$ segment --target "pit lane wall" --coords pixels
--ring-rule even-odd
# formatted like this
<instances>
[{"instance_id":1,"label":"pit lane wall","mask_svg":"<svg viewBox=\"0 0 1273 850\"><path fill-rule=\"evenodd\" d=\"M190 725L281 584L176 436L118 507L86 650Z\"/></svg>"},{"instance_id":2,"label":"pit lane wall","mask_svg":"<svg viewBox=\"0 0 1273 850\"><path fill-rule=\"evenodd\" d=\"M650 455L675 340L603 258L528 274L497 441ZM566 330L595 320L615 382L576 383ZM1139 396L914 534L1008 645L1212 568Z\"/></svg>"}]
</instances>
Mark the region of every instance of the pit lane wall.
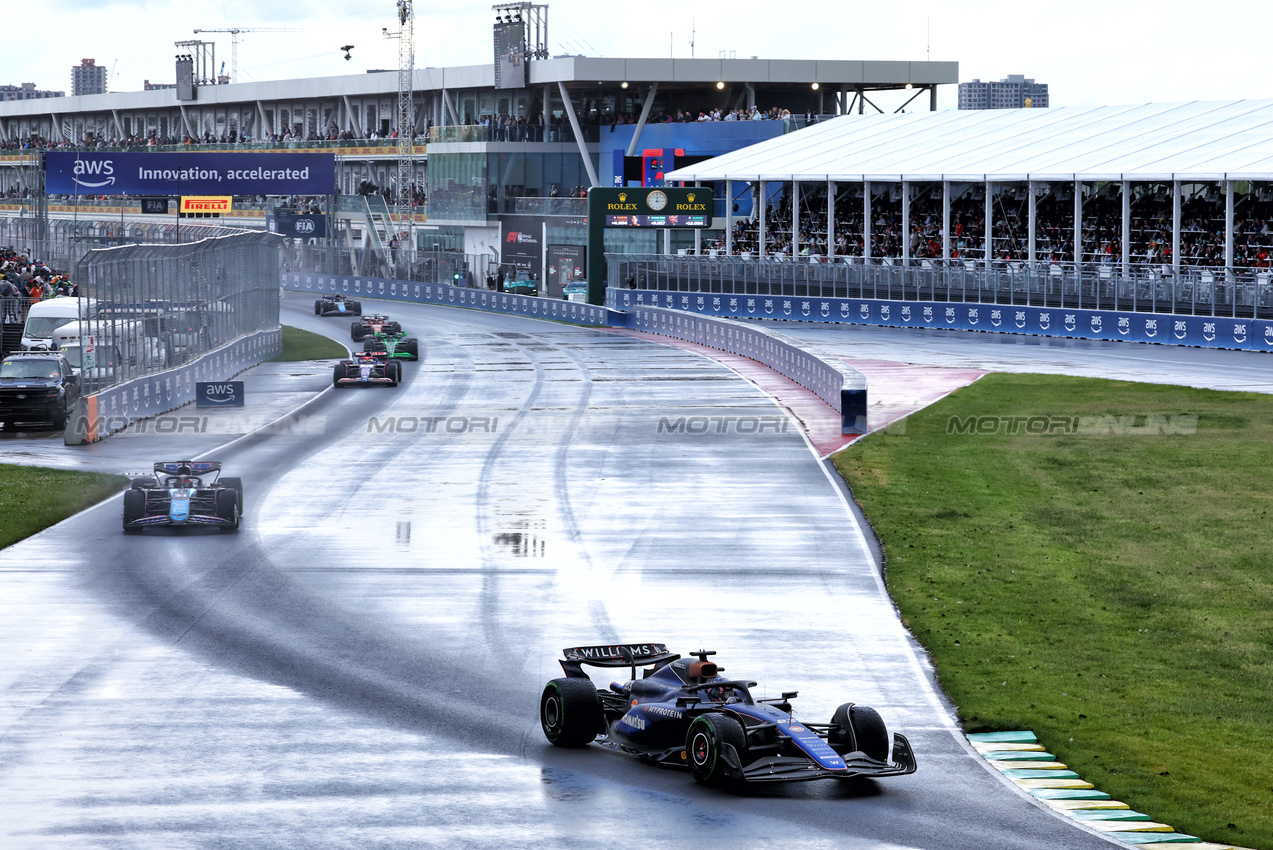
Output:
<instances>
[{"instance_id":1,"label":"pit lane wall","mask_svg":"<svg viewBox=\"0 0 1273 850\"><path fill-rule=\"evenodd\" d=\"M624 326L624 315L604 307L578 302L503 293L439 283L430 284L379 278L331 275L309 272L282 272L279 284L286 290L309 292L319 296L326 294L339 294L354 298L373 298L460 307L588 326Z\"/></svg>"},{"instance_id":2,"label":"pit lane wall","mask_svg":"<svg viewBox=\"0 0 1273 850\"><path fill-rule=\"evenodd\" d=\"M196 382L229 380L232 376L279 354L282 349L281 327L250 334L179 367L123 383L81 399L64 432L64 444L73 445L97 442L139 420L169 411L194 401Z\"/></svg>"},{"instance_id":3,"label":"pit lane wall","mask_svg":"<svg viewBox=\"0 0 1273 850\"><path fill-rule=\"evenodd\" d=\"M865 376L831 355L822 352L816 347L760 326L711 317L691 315L679 310L645 306L640 306L628 311L626 325L629 329L667 336L743 356L761 363L812 391L841 414L842 434L863 434L867 428L867 389Z\"/></svg>"},{"instance_id":4,"label":"pit lane wall","mask_svg":"<svg viewBox=\"0 0 1273 850\"><path fill-rule=\"evenodd\" d=\"M1228 349L1273 351L1273 321L1260 319L1034 307L962 302L902 301L842 298L718 294L609 289L606 304L614 310L632 310L648 307L674 309L704 316L812 321L895 327L926 327L1088 339L1116 340Z\"/></svg>"}]
</instances>

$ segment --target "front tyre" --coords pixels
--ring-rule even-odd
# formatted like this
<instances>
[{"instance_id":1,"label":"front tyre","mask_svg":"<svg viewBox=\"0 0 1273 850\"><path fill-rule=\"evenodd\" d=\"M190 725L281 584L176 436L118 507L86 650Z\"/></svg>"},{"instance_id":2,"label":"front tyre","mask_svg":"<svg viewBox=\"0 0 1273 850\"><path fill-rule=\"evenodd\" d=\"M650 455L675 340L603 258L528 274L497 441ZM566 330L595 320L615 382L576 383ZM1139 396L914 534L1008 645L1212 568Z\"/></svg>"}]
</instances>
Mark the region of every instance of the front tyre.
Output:
<instances>
[{"instance_id":1,"label":"front tyre","mask_svg":"<svg viewBox=\"0 0 1273 850\"><path fill-rule=\"evenodd\" d=\"M133 524L145 516L146 495L145 491L138 489L130 489L124 492L122 520L124 533L139 533L143 528Z\"/></svg>"},{"instance_id":2,"label":"front tyre","mask_svg":"<svg viewBox=\"0 0 1273 850\"><path fill-rule=\"evenodd\" d=\"M742 726L737 720L724 714L710 713L695 718L690 724L686 738L686 758L692 777L701 784L719 787L744 780L742 769L748 761L746 739ZM727 746L733 750L732 754L727 754ZM731 764L731 760L739 763Z\"/></svg>"},{"instance_id":3,"label":"front tyre","mask_svg":"<svg viewBox=\"0 0 1273 850\"><path fill-rule=\"evenodd\" d=\"M888 758L890 741L886 726L879 714L872 708L847 703L839 707L833 715L828 742L831 747L842 755L857 750L877 761L887 762Z\"/></svg>"},{"instance_id":4,"label":"front tyre","mask_svg":"<svg viewBox=\"0 0 1273 850\"><path fill-rule=\"evenodd\" d=\"M225 531L237 531L240 523L240 505L237 491L229 488L215 490L215 508L218 517L228 523L219 527Z\"/></svg>"},{"instance_id":5,"label":"front tyre","mask_svg":"<svg viewBox=\"0 0 1273 850\"><path fill-rule=\"evenodd\" d=\"M557 747L582 747L592 742L604 729L604 717L599 695L589 679L560 678L549 681L541 695L540 706L541 726L548 741Z\"/></svg>"}]
</instances>

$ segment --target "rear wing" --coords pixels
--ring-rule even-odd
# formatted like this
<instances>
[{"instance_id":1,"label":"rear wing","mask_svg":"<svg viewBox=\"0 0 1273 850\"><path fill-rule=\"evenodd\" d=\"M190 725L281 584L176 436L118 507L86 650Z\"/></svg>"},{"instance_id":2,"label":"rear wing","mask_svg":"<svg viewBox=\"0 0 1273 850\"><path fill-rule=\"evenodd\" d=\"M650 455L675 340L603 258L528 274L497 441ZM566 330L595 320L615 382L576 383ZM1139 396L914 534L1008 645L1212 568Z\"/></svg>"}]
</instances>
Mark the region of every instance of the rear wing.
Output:
<instances>
[{"instance_id":1,"label":"rear wing","mask_svg":"<svg viewBox=\"0 0 1273 850\"><path fill-rule=\"evenodd\" d=\"M199 476L213 472L218 472L222 469L220 462L205 462L180 461L176 462L158 462L153 465L154 473L177 476Z\"/></svg>"},{"instance_id":2,"label":"rear wing","mask_svg":"<svg viewBox=\"0 0 1273 850\"><path fill-rule=\"evenodd\" d=\"M656 669L680 658L679 654L669 652L665 644L653 643L573 647L563 649L563 659L559 662L569 678L588 678L582 669L583 665L608 668L631 667L632 679L636 679L636 667L654 665Z\"/></svg>"}]
</instances>

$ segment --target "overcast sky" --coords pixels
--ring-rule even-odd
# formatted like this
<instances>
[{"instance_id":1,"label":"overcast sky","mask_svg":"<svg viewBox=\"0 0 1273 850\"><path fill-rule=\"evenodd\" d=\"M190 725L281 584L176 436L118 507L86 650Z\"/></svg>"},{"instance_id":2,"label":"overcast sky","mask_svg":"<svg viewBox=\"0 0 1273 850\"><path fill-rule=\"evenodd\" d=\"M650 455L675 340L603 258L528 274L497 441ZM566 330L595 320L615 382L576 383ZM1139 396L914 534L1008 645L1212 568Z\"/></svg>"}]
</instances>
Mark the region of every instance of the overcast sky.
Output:
<instances>
[{"instance_id":1,"label":"overcast sky","mask_svg":"<svg viewBox=\"0 0 1273 850\"><path fill-rule=\"evenodd\" d=\"M1203 3L1172 0L1152 4L1119 0L964 0L960 2L858 3L828 0L730 0L614 2L607 0L555 0L549 8L549 45L553 53L625 57L718 57L722 51L738 57L958 61L960 81L996 79L1019 73L1050 85L1052 106L1110 104L1207 99L1273 98L1273 3L1218 0ZM371 68L397 68L397 43L382 38L381 27L396 29L396 3L354 0L340 4L261 0L5 0L6 49L0 52L0 84L35 82L38 88L70 91L70 67L86 56L114 70L109 90L141 90L143 80L173 82L173 41L194 39L194 28L289 27L318 31L241 34L239 46L239 79L249 81L362 73ZM481 64L492 61L491 4L452 0L446 3L416 3L416 67ZM198 35L217 42L217 60L230 68L231 47L229 34ZM939 93L939 108L955 108L954 86ZM353 60L344 62L339 46L354 43Z\"/></svg>"}]
</instances>

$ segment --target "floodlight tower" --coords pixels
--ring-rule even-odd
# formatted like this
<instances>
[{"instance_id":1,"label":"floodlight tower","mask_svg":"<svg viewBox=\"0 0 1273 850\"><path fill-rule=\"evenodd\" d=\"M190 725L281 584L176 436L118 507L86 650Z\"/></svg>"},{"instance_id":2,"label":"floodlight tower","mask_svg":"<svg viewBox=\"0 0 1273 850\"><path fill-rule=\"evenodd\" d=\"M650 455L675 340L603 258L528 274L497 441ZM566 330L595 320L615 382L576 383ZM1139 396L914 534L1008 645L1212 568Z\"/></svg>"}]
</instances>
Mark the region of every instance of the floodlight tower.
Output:
<instances>
[{"instance_id":1,"label":"floodlight tower","mask_svg":"<svg viewBox=\"0 0 1273 850\"><path fill-rule=\"evenodd\" d=\"M414 141L415 113L413 100L414 50L414 13L412 0L397 0L397 11L399 30L391 33L386 28L382 31L385 38L396 38L399 42L399 73L396 123L397 137L397 193L395 211L400 227L405 225L405 236L412 253L414 249L414 227L411 188L413 183L414 161ZM405 250L401 256L406 256L409 252Z\"/></svg>"}]
</instances>

